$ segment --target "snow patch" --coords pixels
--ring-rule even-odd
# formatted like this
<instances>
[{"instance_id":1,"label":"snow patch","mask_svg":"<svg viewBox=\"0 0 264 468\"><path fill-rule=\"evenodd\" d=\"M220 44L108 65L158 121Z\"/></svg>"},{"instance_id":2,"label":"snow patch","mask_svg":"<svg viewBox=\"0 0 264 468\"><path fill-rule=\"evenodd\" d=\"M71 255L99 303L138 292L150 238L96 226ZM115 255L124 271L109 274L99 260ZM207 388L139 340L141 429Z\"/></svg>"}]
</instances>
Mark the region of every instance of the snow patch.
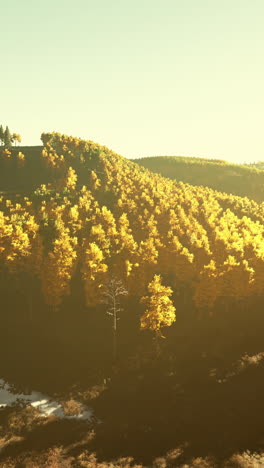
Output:
<instances>
[{"instance_id":1,"label":"snow patch","mask_svg":"<svg viewBox=\"0 0 264 468\"><path fill-rule=\"evenodd\" d=\"M80 414L76 415L69 416L64 413L62 405L58 402L53 400L46 395L39 392L34 391L30 394L24 394L14 393L12 389L9 384L2 379L0 379L0 408L2 408L13 405L17 403L22 402L27 403L33 407L38 409L42 416L47 416L54 415L60 418L72 419L85 420L90 420L93 415L93 410L89 408L85 408Z\"/></svg>"}]
</instances>

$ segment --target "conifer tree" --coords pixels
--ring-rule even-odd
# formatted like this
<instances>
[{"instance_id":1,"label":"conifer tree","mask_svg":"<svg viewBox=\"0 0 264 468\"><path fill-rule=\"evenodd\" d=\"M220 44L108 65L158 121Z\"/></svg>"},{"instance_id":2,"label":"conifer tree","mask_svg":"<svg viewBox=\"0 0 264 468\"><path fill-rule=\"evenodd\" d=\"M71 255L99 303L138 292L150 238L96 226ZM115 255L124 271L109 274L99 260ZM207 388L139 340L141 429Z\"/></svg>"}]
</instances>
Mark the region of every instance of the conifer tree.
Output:
<instances>
[{"instance_id":1,"label":"conifer tree","mask_svg":"<svg viewBox=\"0 0 264 468\"><path fill-rule=\"evenodd\" d=\"M4 143L4 130L2 124L0 127L0 142L2 146Z\"/></svg>"},{"instance_id":2,"label":"conifer tree","mask_svg":"<svg viewBox=\"0 0 264 468\"><path fill-rule=\"evenodd\" d=\"M10 148L12 145L12 140L9 128L8 127L7 125L4 133L4 143L5 147Z\"/></svg>"}]
</instances>

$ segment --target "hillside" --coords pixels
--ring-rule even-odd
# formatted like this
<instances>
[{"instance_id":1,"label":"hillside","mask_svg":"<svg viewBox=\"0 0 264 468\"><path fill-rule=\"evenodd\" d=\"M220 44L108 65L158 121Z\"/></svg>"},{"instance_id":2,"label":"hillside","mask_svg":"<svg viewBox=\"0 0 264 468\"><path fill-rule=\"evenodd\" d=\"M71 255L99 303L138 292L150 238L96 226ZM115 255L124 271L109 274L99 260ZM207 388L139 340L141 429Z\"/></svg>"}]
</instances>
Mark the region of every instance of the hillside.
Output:
<instances>
[{"instance_id":1,"label":"hillside","mask_svg":"<svg viewBox=\"0 0 264 468\"><path fill-rule=\"evenodd\" d=\"M92 405L103 423L91 427L89 437L84 425L49 423L42 427L33 424L21 434L6 410L1 436L4 440L5 428L18 440L1 451L0 461L16 456L22 466L37 440L38 452L31 455L44 457L47 450L54 446L59 447L58 455L81 457L78 467L91 466L98 459L105 466L201 467L228 466L226 460L248 449L253 452L264 450L262 435L263 391L264 204L209 188L166 179L96 143L56 133L42 135L43 147L16 148L0 151L0 232L1 302L0 361L2 378L9 379L19 386L29 386L41 391L79 393ZM113 334L113 322L104 299L113 278L121 282L128 294L121 298L117 334ZM169 301L160 283L153 286L154 275L159 275L162 286L171 289L171 300L176 309L176 322L164 313ZM154 313L150 314L142 298L151 295L150 283L155 293Z\"/></svg>"},{"instance_id":2,"label":"hillside","mask_svg":"<svg viewBox=\"0 0 264 468\"><path fill-rule=\"evenodd\" d=\"M260 170L264 170L264 161L257 161L259 162L255 162L248 164L245 165L249 167L251 168L255 168Z\"/></svg>"},{"instance_id":3,"label":"hillside","mask_svg":"<svg viewBox=\"0 0 264 468\"><path fill-rule=\"evenodd\" d=\"M58 305L68 290L70 282L78 264L81 270L87 297L87 306L100 301L96 288L117 272L131 294L135 295L135 283L140 279L141 288L136 287L137 295L145 293L148 284L155 274L165 275L181 300L184 290L189 289L197 307L212 307L218 300L262 296L264 289L259 278L262 266L264 204L258 204L251 200L211 190L206 187L170 182L94 143L53 134L43 137L45 149L35 148L21 159L17 149L10 156L3 151L0 163L1 173L0 187L7 195L2 197L2 247L1 258L4 266L11 274L15 271L22 272L28 262L37 263L42 275L39 279L47 303ZM68 249L68 256L71 260L62 275L55 254L59 257L63 249ZM21 242L13 253L13 236L22 235ZM209 279L214 286L206 300L206 284ZM87 268L87 264L94 255L96 259L93 272ZM13 201L8 201L8 194L13 192L17 186L18 194ZM242 287L236 287L236 271L244 282ZM61 277L62 283L55 286L54 279ZM27 189L28 197L22 195Z\"/></svg>"},{"instance_id":4,"label":"hillside","mask_svg":"<svg viewBox=\"0 0 264 468\"><path fill-rule=\"evenodd\" d=\"M175 156L156 156L134 159L133 161L154 172L166 177L194 185L199 185L206 186L219 191L253 199L259 202L264 201L264 176L263 165L259 163L247 165L229 163L223 160Z\"/></svg>"}]
</instances>

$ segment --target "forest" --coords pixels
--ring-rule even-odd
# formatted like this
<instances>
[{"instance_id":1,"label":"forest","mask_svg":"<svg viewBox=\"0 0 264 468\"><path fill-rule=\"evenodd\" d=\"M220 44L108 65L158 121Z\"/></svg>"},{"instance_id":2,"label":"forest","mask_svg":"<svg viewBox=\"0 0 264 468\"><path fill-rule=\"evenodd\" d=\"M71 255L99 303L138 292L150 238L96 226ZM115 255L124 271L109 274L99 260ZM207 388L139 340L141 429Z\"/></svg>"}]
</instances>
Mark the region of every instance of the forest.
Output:
<instances>
[{"instance_id":1,"label":"forest","mask_svg":"<svg viewBox=\"0 0 264 468\"><path fill-rule=\"evenodd\" d=\"M264 314L264 171L258 168L199 158L158 157L129 160L94 142L54 132L41 134L42 145L34 147L0 147L0 254L1 296L0 377L10 382L18 389L36 389L69 400L80 399L93 408L100 422L62 421L50 418L39 419L37 412L21 406L0 408L0 467L110 467L199 468L264 466L263 411Z\"/></svg>"}]
</instances>

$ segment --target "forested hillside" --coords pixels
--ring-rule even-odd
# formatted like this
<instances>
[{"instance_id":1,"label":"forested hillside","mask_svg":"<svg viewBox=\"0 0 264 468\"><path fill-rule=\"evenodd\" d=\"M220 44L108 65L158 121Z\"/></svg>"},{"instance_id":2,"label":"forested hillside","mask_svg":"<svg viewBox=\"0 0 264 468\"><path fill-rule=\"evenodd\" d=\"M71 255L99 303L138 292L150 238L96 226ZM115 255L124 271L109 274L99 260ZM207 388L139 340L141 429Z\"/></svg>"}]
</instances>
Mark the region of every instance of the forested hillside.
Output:
<instances>
[{"instance_id":1,"label":"forested hillside","mask_svg":"<svg viewBox=\"0 0 264 468\"><path fill-rule=\"evenodd\" d=\"M219 191L233 194L238 196L247 197L259 202L264 201L264 178L263 163L258 163L249 165L243 164L235 164L222 160L191 157L171 156L155 156L136 159L134 161L148 169L163 176L190 184L206 186Z\"/></svg>"},{"instance_id":2,"label":"forested hillside","mask_svg":"<svg viewBox=\"0 0 264 468\"><path fill-rule=\"evenodd\" d=\"M263 333L264 267L264 204L212 189L167 179L95 143L55 133L42 134L43 147L2 149L0 153L0 237L1 301L0 361L2 376L16 382L58 392L77 383L94 401L94 406L103 424L93 428L89 439L83 426L63 429L65 436L56 437L56 446L63 447L63 454L79 456L84 448L95 452L99 460L108 460L104 466L149 466L156 459L154 467L215 466L204 460L210 455L225 465L225 460L237 451L262 449L263 383L261 377ZM118 321L113 324L113 302L104 300L111 295L113 280L124 292L118 306ZM53 435L62 433L48 425L34 433L43 452L55 444L45 440L49 427ZM12 452L23 458L25 450L30 448L30 435L26 443L9 448L1 455L5 461ZM84 455L83 463L64 466L94 467ZM120 456L134 458L111 465ZM77 435L83 438L80 448L75 447ZM201 464L183 464L200 457ZM252 171L252 177L261 177L261 172ZM104 381L103 390L93 384ZM256 364L249 359L257 353Z\"/></svg>"},{"instance_id":3,"label":"forested hillside","mask_svg":"<svg viewBox=\"0 0 264 468\"><path fill-rule=\"evenodd\" d=\"M187 290L197 308L204 311L224 300L226 306L233 301L263 295L264 289L262 278L263 260L264 204L258 204L252 200L214 191L206 187L199 187L167 180L146 170L99 145L56 134L43 135L44 150L36 149L27 155L17 151L3 150L1 156L1 182L4 193L1 199L1 260L5 273L23 277L26 272L39 284L45 302L55 307L60 305L64 297L70 294L72 280L78 271L83 287L86 306L91 307L100 303L100 287L108 281L111 276L117 276L127 288L130 295L139 297L146 293L147 287L155 274L161 275L173 288L174 292L182 302ZM8 195L17 185L18 195ZM27 189L28 197L22 194Z\"/></svg>"}]
</instances>

